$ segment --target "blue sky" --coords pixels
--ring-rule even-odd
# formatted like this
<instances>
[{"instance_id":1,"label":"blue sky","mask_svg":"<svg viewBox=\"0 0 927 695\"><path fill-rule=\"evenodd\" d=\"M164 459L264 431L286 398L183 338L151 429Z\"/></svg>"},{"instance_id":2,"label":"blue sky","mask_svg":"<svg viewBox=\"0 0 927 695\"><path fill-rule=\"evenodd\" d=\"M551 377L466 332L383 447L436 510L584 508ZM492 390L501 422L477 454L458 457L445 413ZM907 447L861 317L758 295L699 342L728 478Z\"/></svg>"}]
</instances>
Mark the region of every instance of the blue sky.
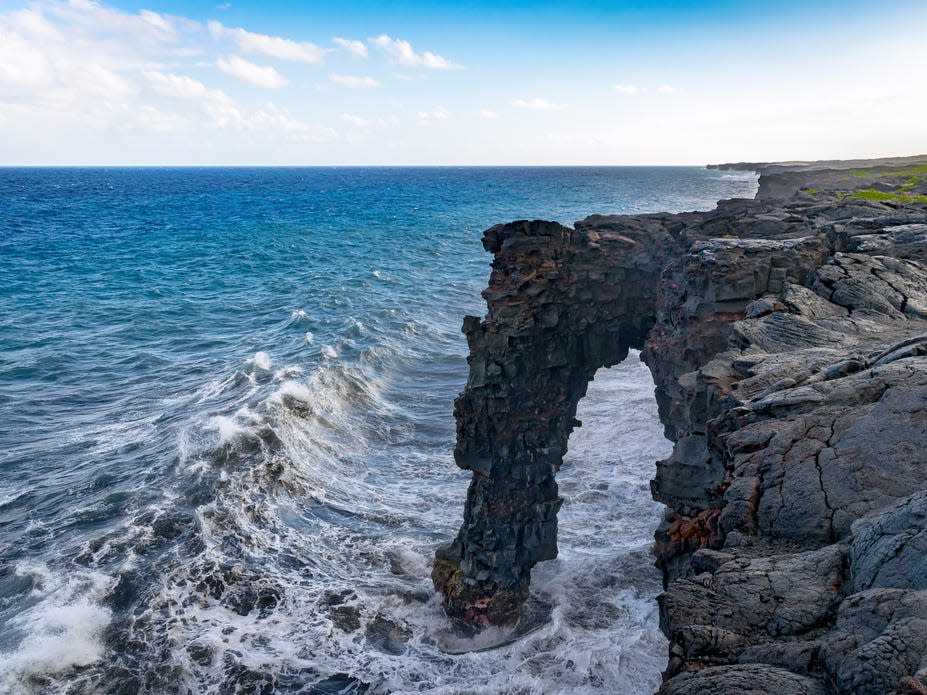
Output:
<instances>
[{"instance_id":1,"label":"blue sky","mask_svg":"<svg viewBox=\"0 0 927 695\"><path fill-rule=\"evenodd\" d=\"M48 0L0 2L0 164L284 164L700 164L713 161L882 156L927 152L927 1L794 1L530 2L223 2Z\"/></svg>"}]
</instances>

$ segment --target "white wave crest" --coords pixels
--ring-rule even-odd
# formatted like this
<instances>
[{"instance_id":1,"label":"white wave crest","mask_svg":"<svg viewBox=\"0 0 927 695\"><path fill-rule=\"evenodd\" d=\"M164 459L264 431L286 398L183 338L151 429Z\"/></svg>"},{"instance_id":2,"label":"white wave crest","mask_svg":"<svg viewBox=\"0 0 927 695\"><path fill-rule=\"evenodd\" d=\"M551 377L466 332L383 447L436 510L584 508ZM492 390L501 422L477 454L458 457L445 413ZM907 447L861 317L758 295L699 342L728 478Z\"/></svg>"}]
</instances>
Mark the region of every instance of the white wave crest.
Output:
<instances>
[{"instance_id":1,"label":"white wave crest","mask_svg":"<svg viewBox=\"0 0 927 695\"><path fill-rule=\"evenodd\" d=\"M271 359L267 353L263 351L256 352L251 361L255 368L265 371L270 370L272 363Z\"/></svg>"},{"instance_id":2,"label":"white wave crest","mask_svg":"<svg viewBox=\"0 0 927 695\"><path fill-rule=\"evenodd\" d=\"M113 578L98 572L55 573L44 564L36 565L21 564L15 569L18 576L31 577L36 584L31 597L37 603L12 619L8 625L12 632L23 634L23 639L13 651L0 653L0 692L28 692L27 683L31 677L63 673L72 668L86 666L100 660L105 652L101 637L111 618L111 611L99 603L114 583Z\"/></svg>"}]
</instances>

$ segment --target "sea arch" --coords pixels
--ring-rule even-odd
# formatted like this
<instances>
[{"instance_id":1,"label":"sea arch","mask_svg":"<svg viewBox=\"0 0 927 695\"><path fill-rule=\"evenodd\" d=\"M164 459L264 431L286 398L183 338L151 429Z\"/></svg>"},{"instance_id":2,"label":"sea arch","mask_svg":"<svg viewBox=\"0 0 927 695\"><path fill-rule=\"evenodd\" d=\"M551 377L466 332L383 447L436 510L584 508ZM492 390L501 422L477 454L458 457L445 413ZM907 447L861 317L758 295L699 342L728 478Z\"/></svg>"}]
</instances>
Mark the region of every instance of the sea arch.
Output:
<instances>
[{"instance_id":1,"label":"sea arch","mask_svg":"<svg viewBox=\"0 0 927 695\"><path fill-rule=\"evenodd\" d=\"M463 326L469 345L469 375L466 387L455 402L456 433L455 462L473 473L465 504L463 523L454 541L437 550L432 577L450 615L475 624L500 625L516 623L528 594L532 566L557 555L557 514L561 505L556 478L566 452L569 435L577 425L576 408L596 370L624 361L630 348L642 349L659 311L660 278L663 267L682 252L681 225L670 214L638 217L589 217L571 229L554 222L524 221L495 226L484 233L483 245L494 257L488 289L483 292L489 310L484 320L466 316ZM669 400L656 389L660 410Z\"/></svg>"}]
</instances>

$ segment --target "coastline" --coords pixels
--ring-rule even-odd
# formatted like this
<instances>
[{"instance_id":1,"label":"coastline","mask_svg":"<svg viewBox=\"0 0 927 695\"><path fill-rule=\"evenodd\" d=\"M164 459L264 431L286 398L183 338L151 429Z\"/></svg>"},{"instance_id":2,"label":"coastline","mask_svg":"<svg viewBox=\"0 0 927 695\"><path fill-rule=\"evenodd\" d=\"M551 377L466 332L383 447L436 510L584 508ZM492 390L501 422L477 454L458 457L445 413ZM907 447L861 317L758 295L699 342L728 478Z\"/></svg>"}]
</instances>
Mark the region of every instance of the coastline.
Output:
<instances>
[{"instance_id":1,"label":"coastline","mask_svg":"<svg viewBox=\"0 0 927 695\"><path fill-rule=\"evenodd\" d=\"M503 648L477 652L479 643L455 633L430 585L433 545L455 533L467 480L452 464L453 421L449 419L467 352L457 317L479 311L488 260L475 241L496 215L517 217L532 209L567 223L609 196L610 211L709 208L717 198L755 194L757 177L654 168L644 170L369 172L265 170L3 172L8 216L20 230L5 256L5 371L15 399L5 401L7 474L0 489L1 591L9 639L0 648L0 692L92 691L170 688L173 682L218 692L252 692L255 682L274 690L352 687L369 692L498 692L508 689L562 691L577 683L613 683L618 690L656 689L666 650L654 598L662 580L649 555L659 507L647 495L652 461L670 454L656 414L651 375L636 358L597 382L579 413L588 428L571 442L575 479L562 470L561 560L535 576L537 628ZM629 401L647 410L643 419L634 405L615 417L606 403ZM614 476L615 459L634 477ZM623 396L600 389L611 381ZM624 566L614 582L608 568Z\"/></svg>"},{"instance_id":2,"label":"coastline","mask_svg":"<svg viewBox=\"0 0 927 695\"><path fill-rule=\"evenodd\" d=\"M470 376L455 408L458 430L455 460L473 475L460 534L437 553L433 578L451 616L486 625L517 622L534 564L557 555L558 471L575 421L576 407L596 369L623 361L631 348L641 349L655 380L660 417L675 452L658 466L651 493L668 508L655 547L666 590L660 598L661 626L671 645L662 694L755 692L757 687L788 693L927 693L927 539L924 447L927 437L927 194L920 160L762 165L757 198L722 201L712 212L585 218L572 229L541 221L501 224L485 232L483 246L494 255L485 319L466 317Z\"/></svg>"}]
</instances>

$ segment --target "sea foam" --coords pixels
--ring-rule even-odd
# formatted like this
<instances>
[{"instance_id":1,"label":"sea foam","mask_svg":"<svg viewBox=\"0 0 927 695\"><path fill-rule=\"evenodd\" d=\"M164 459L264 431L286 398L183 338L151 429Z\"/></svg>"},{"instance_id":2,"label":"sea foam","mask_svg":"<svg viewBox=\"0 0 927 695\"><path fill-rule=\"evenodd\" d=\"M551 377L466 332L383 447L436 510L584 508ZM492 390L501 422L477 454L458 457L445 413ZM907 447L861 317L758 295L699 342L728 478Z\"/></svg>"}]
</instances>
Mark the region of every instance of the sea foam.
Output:
<instances>
[{"instance_id":1,"label":"sea foam","mask_svg":"<svg viewBox=\"0 0 927 695\"><path fill-rule=\"evenodd\" d=\"M99 603L115 583L110 576L97 572L71 572L67 574L50 570L45 564L35 565L21 562L16 569L17 576L31 578L35 585L30 597L34 604L13 618L8 627L24 636L15 650L0 654L0 688L7 692L18 692L26 689L26 681L31 677L63 673L75 667L87 666L100 660L105 652L101 634L111 621L111 611Z\"/></svg>"}]
</instances>

